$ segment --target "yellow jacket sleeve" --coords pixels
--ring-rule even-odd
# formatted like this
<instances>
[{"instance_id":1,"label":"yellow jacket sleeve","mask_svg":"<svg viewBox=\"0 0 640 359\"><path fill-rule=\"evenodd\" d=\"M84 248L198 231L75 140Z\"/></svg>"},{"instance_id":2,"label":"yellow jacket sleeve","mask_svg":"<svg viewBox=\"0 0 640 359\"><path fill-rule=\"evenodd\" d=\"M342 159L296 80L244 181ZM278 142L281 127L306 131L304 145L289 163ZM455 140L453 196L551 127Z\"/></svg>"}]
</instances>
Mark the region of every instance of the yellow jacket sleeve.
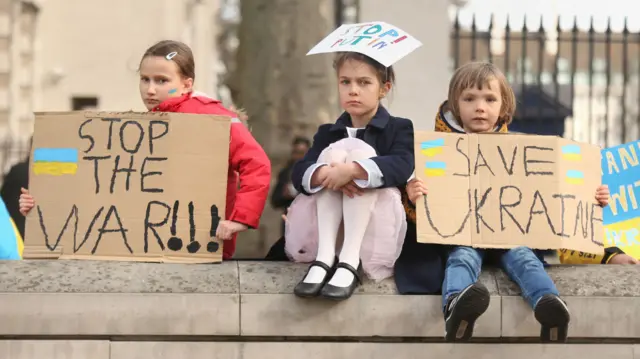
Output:
<instances>
[{"instance_id":1,"label":"yellow jacket sleeve","mask_svg":"<svg viewBox=\"0 0 640 359\"><path fill-rule=\"evenodd\" d=\"M559 249L558 252L560 263L565 264L608 264L611 259L616 255L624 252L616 247L611 247L609 248L605 248L603 254L596 254L586 253L578 251L565 249Z\"/></svg>"}]
</instances>

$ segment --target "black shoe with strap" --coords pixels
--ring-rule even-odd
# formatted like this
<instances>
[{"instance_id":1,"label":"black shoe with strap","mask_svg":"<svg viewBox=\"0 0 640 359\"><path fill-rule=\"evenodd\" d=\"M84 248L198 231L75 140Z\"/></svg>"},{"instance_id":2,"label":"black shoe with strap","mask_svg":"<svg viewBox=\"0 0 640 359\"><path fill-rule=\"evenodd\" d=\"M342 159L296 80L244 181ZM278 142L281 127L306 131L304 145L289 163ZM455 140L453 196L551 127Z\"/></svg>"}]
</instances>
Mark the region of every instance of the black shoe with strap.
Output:
<instances>
[{"instance_id":1,"label":"black shoe with strap","mask_svg":"<svg viewBox=\"0 0 640 359\"><path fill-rule=\"evenodd\" d=\"M304 275L302 280L298 283L294 289L294 294L299 297L305 298L316 297L331 277L334 271L330 266L323 262L315 260L317 261L312 262ZM320 283L307 283L303 281L307 276L309 272L315 265L325 270L325 275L323 279Z\"/></svg>"},{"instance_id":2,"label":"black shoe with strap","mask_svg":"<svg viewBox=\"0 0 640 359\"><path fill-rule=\"evenodd\" d=\"M362 279L360 273L359 273L362 265L361 261L357 269L353 268L352 266L343 262L337 263L336 269L343 268L348 270L354 275L354 279L350 285L346 287L342 287L336 286L330 284L326 284L321 290L320 295L325 298L333 300L344 300L350 298L354 292L358 285L362 284Z\"/></svg>"}]
</instances>

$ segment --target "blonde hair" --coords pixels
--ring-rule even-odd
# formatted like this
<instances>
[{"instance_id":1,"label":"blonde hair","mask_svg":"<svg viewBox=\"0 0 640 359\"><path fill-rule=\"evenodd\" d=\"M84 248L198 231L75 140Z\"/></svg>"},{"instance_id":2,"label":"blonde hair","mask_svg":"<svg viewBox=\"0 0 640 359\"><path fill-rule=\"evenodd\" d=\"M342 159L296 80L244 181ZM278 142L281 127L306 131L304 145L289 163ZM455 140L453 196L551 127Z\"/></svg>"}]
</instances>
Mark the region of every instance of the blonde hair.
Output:
<instances>
[{"instance_id":1,"label":"blonde hair","mask_svg":"<svg viewBox=\"0 0 640 359\"><path fill-rule=\"evenodd\" d=\"M502 103L498 121L498 125L511 123L516 109L516 102L514 93L505 76L495 65L485 62L472 62L462 66L457 69L450 80L448 96L448 107L451 111L460 125L461 123L458 101L464 90L474 87L481 89L484 87L490 88L490 82L497 79L500 89Z\"/></svg>"}]
</instances>

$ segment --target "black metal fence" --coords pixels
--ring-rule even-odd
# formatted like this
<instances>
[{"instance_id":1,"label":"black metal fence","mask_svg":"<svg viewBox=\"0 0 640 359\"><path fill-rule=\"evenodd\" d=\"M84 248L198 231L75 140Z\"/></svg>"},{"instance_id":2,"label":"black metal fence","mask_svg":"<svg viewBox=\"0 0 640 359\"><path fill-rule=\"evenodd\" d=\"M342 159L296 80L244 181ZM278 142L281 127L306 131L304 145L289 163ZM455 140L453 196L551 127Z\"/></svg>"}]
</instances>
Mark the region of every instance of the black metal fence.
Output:
<instances>
[{"instance_id":1,"label":"black metal fence","mask_svg":"<svg viewBox=\"0 0 640 359\"><path fill-rule=\"evenodd\" d=\"M640 113L638 109L640 101L640 33L630 31L626 21L621 31L613 31L610 18L605 31L596 31L592 17L589 29L581 30L575 17L571 29L561 29L559 17L554 28L544 28L542 18L539 26L530 26L531 19L525 19L523 27L516 29L512 27L508 18L499 27L493 17L486 29L479 29L474 15L470 25L465 28L461 25L460 16L456 14L451 33L451 56L453 69L469 61L490 61L499 66L506 74L518 96L518 111L515 118L525 129L530 121L535 126L528 126L529 132L542 131L554 121L562 121L562 135L608 147L640 138ZM556 116L549 116L543 113L545 109L555 110ZM564 127L564 118L567 114L573 119Z\"/></svg>"}]
</instances>

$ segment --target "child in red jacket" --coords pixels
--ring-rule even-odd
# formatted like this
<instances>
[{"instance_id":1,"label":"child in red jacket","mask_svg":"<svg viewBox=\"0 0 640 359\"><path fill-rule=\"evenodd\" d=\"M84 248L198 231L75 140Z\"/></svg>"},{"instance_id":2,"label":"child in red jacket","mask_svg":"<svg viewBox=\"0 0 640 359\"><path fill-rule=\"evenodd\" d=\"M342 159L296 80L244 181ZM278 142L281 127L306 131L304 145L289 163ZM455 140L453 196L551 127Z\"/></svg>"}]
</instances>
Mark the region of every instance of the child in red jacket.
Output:
<instances>
[{"instance_id":1,"label":"child in red jacket","mask_svg":"<svg viewBox=\"0 0 640 359\"><path fill-rule=\"evenodd\" d=\"M234 254L237 234L250 228L257 228L268 196L271 173L271 164L265 152L238 118L237 114L227 109L218 101L193 91L193 84L195 77L195 65L191 49L181 42L166 40L158 43L147 49L142 58L139 69L140 75L139 89L142 100L149 111L220 115L233 117L230 133L230 144L225 219L219 223L216 234L217 239L225 240L223 251L223 259L230 259ZM35 206L35 200L24 188L20 200L20 211L24 216Z\"/></svg>"}]
</instances>

